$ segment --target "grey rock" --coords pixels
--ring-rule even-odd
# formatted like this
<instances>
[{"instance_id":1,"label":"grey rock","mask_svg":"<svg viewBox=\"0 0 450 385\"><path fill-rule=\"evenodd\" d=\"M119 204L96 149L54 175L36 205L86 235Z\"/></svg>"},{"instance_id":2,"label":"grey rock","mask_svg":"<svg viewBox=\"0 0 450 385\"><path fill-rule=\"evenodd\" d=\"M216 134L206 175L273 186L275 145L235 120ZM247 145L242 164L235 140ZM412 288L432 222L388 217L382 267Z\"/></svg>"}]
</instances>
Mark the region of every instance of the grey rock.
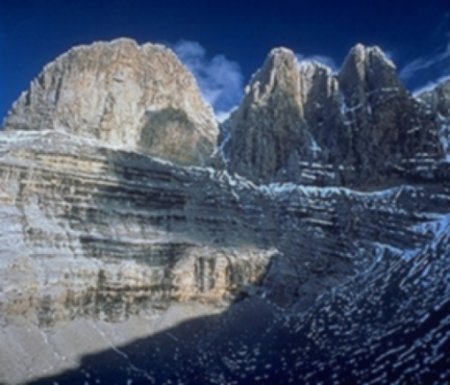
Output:
<instances>
[{"instance_id":1,"label":"grey rock","mask_svg":"<svg viewBox=\"0 0 450 385\"><path fill-rule=\"evenodd\" d=\"M334 75L330 69L318 63L298 63L294 53L285 49L276 49L272 51L262 68L252 78L245 97L238 109L225 124L229 135L222 135L222 145L229 170L245 176L259 183L282 181L321 185L326 184L360 186L386 185L413 173L418 164L431 163L443 156L443 150L437 134L438 127L433 116L408 92L397 78L395 66L378 47L366 47L358 45L351 50L338 75Z\"/></svg>"},{"instance_id":2,"label":"grey rock","mask_svg":"<svg viewBox=\"0 0 450 385\"><path fill-rule=\"evenodd\" d=\"M378 47L366 48L358 44L349 54L339 74L339 82L342 90L345 139L343 159L343 164L355 167L356 174L350 176L353 184L357 184L362 179L370 183L381 183L401 177L398 172L393 174L394 169L407 168L409 160L413 162L424 157L434 159L442 157L443 153L437 134L437 127L432 116L414 99L397 78L394 64L386 57Z\"/></svg>"},{"instance_id":3,"label":"grey rock","mask_svg":"<svg viewBox=\"0 0 450 385\"><path fill-rule=\"evenodd\" d=\"M450 79L446 79L432 89L421 92L417 97L426 103L436 112L445 117L450 117Z\"/></svg>"},{"instance_id":4,"label":"grey rock","mask_svg":"<svg viewBox=\"0 0 450 385\"><path fill-rule=\"evenodd\" d=\"M290 155L298 144L302 145L307 143L308 135L303 119L303 110L299 86L300 76L297 66L297 62L293 52L284 48L272 50L263 66L253 77L251 83L246 90L246 95L242 103L230 119L230 138L223 150L229 160L228 166L231 171L260 182L267 182L286 164Z\"/></svg>"},{"instance_id":5,"label":"grey rock","mask_svg":"<svg viewBox=\"0 0 450 385\"><path fill-rule=\"evenodd\" d=\"M433 89L421 93L416 97L427 105L435 119L439 129L438 134L447 157L450 157L450 79L447 79Z\"/></svg>"}]
</instances>

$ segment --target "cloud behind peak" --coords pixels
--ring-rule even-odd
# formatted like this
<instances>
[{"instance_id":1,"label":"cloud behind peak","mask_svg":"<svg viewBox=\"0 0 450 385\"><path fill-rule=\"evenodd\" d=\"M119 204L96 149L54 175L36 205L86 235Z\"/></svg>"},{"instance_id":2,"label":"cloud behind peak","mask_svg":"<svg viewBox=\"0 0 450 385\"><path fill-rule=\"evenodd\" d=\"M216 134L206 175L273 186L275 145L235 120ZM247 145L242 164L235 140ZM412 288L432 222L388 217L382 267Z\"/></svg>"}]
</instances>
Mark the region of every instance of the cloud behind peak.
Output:
<instances>
[{"instance_id":1,"label":"cloud behind peak","mask_svg":"<svg viewBox=\"0 0 450 385\"><path fill-rule=\"evenodd\" d=\"M241 69L238 63L227 59L225 55L221 54L209 58L204 47L197 42L193 41L182 40L175 44L173 48L180 60L188 67L195 77L203 95L213 108L218 119L222 121L239 102L243 93L243 77Z\"/></svg>"}]
</instances>

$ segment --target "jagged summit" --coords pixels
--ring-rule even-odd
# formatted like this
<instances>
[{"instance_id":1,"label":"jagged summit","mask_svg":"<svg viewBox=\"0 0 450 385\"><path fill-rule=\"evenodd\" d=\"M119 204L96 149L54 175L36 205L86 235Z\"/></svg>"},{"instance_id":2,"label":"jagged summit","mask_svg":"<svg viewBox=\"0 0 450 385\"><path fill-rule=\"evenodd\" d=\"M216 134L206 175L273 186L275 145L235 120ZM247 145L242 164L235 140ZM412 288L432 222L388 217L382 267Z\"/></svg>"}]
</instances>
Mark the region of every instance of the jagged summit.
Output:
<instances>
[{"instance_id":1,"label":"jagged summit","mask_svg":"<svg viewBox=\"0 0 450 385\"><path fill-rule=\"evenodd\" d=\"M409 161L417 156L430 159L436 159L442 156L442 146L437 138L438 124L406 89L398 78L395 66L379 47L367 47L359 44L352 48L339 72L335 74L326 66L314 62L300 63L293 52L284 48L276 48L270 52L262 67L251 80L242 103L226 124L229 132L224 150L229 169L260 183L275 181L288 181L317 184L338 184L362 186L384 184L409 173Z\"/></svg>"},{"instance_id":2,"label":"jagged summit","mask_svg":"<svg viewBox=\"0 0 450 385\"><path fill-rule=\"evenodd\" d=\"M393 68L396 68L395 64L391 61L382 49L378 46L366 46L361 43L359 43L350 49L349 53L344 61L344 64L348 60L353 57L357 58L357 60L362 62L378 60Z\"/></svg>"},{"instance_id":3,"label":"jagged summit","mask_svg":"<svg viewBox=\"0 0 450 385\"><path fill-rule=\"evenodd\" d=\"M111 146L126 148L185 164L205 165L219 146L229 169L259 183L285 181L318 184L368 185L388 183L406 170L405 164L420 154L422 158L436 159L442 155L442 143L438 139L439 123L406 89L397 76L395 66L379 47L368 47L358 44L351 49L338 74L324 65L313 61L301 62L292 50L282 47L271 50L262 66L251 79L242 102L226 123L227 131L217 142L218 129L211 107L204 102L193 76L179 61L175 54L165 46L147 43L141 46L132 40L123 38L108 42L99 42L73 48L49 64L14 105L4 124L7 130L52 130L95 139Z\"/></svg>"},{"instance_id":4,"label":"jagged summit","mask_svg":"<svg viewBox=\"0 0 450 385\"><path fill-rule=\"evenodd\" d=\"M297 60L294 52L286 48L281 47L271 50L263 65L252 77L250 84L246 89L246 94L252 94L254 99L260 103L267 102L267 98L271 97L279 91L283 93L292 92L296 93L296 85L298 76L297 65Z\"/></svg>"},{"instance_id":5,"label":"jagged summit","mask_svg":"<svg viewBox=\"0 0 450 385\"><path fill-rule=\"evenodd\" d=\"M229 160L228 166L231 170L256 181L261 182L269 180L288 160L289 155L299 143L306 142L304 126L302 98L300 87L300 75L297 58L293 52L285 48L276 48L270 52L261 69L255 73L246 89L246 93L238 109L231 115L230 120L227 124L230 128L230 140L224 147L224 152Z\"/></svg>"},{"instance_id":6,"label":"jagged summit","mask_svg":"<svg viewBox=\"0 0 450 385\"><path fill-rule=\"evenodd\" d=\"M23 93L10 112L4 123L6 130L54 130L97 139L109 145L134 149L182 163L204 164L213 150L218 132L212 110L203 100L194 78L171 50L161 45L147 44L140 46L133 40L122 38L109 42L99 42L73 48L46 66L40 75L31 84L29 90Z\"/></svg>"},{"instance_id":7,"label":"jagged summit","mask_svg":"<svg viewBox=\"0 0 450 385\"><path fill-rule=\"evenodd\" d=\"M339 79L345 94L353 93L360 99L362 93L367 93L378 89L387 88L396 89L399 91L406 92L397 75L395 66L392 62L383 52L378 46L370 47L366 47L361 44L358 44L350 50L339 73ZM355 100L354 102L360 102L360 100Z\"/></svg>"},{"instance_id":8,"label":"jagged summit","mask_svg":"<svg viewBox=\"0 0 450 385\"><path fill-rule=\"evenodd\" d=\"M272 49L269 53L268 58L272 58L279 57L277 58L284 57L290 57L295 56L295 53L290 49L286 47L280 46L281 47L276 47Z\"/></svg>"}]
</instances>

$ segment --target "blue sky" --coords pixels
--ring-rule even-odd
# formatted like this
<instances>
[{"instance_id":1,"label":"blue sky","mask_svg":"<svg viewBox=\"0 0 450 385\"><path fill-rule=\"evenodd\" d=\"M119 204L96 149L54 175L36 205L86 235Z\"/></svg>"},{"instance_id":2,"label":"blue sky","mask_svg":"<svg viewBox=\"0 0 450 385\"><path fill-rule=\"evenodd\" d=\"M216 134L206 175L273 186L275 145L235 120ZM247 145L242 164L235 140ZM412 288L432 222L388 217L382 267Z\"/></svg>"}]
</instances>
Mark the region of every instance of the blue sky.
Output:
<instances>
[{"instance_id":1,"label":"blue sky","mask_svg":"<svg viewBox=\"0 0 450 385\"><path fill-rule=\"evenodd\" d=\"M339 67L350 48L358 42L368 45L378 44L393 58L406 85L412 90L427 86L450 73L450 0L363 0L359 1L313 0L229 1L209 0L166 0L162 1L114 0L0 0L0 119L5 116L12 103L40 71L45 64L74 45L89 43L96 40L109 40L123 36L131 37L141 43L150 41L170 45L194 72L205 96L213 105L218 115L224 114L238 102L244 86L253 72L260 66L270 49L276 46L286 46L292 49L301 57L318 59Z\"/></svg>"}]
</instances>

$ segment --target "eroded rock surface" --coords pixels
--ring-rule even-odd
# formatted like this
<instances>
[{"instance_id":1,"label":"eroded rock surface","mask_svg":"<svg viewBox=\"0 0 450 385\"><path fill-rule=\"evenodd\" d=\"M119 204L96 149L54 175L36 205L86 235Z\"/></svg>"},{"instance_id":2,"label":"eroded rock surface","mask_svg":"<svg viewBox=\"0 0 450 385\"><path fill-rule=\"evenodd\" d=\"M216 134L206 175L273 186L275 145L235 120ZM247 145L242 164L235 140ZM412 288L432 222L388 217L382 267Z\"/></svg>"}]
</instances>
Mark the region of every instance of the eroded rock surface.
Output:
<instances>
[{"instance_id":1,"label":"eroded rock surface","mask_svg":"<svg viewBox=\"0 0 450 385\"><path fill-rule=\"evenodd\" d=\"M111 42L100 42L87 46L75 47L46 66L40 75L31 84L29 90L25 91L14 105L4 123L6 130L54 130L97 139L114 146L130 148L184 164L206 164L214 148L218 132L212 110L203 100L193 76L180 62L171 50L161 45L147 44L140 46L130 39L119 39Z\"/></svg>"},{"instance_id":2,"label":"eroded rock surface","mask_svg":"<svg viewBox=\"0 0 450 385\"><path fill-rule=\"evenodd\" d=\"M378 47L366 47L357 44L350 52L338 74L333 74L331 69L314 62L298 62L294 53L286 49L276 49L272 51L261 69L253 76L243 101L237 110L224 125L227 134L222 136L222 145L228 168L259 183L282 181L324 185L377 186L391 183L443 156L443 151L438 135L438 126L433 115L406 90L397 77L395 66Z\"/></svg>"}]
</instances>

